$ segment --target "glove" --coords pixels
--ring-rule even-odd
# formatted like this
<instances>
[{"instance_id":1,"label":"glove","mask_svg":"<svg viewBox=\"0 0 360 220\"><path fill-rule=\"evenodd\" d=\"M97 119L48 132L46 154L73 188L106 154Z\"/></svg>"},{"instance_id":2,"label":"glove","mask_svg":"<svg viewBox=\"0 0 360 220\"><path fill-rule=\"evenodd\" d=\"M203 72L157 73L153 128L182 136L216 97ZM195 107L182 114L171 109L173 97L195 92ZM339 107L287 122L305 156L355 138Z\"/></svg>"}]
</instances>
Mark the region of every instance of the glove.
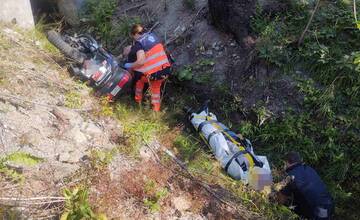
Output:
<instances>
[{"instance_id":1,"label":"glove","mask_svg":"<svg viewBox=\"0 0 360 220\"><path fill-rule=\"evenodd\" d=\"M133 67L133 63L125 63L124 66L126 69L131 69Z\"/></svg>"}]
</instances>

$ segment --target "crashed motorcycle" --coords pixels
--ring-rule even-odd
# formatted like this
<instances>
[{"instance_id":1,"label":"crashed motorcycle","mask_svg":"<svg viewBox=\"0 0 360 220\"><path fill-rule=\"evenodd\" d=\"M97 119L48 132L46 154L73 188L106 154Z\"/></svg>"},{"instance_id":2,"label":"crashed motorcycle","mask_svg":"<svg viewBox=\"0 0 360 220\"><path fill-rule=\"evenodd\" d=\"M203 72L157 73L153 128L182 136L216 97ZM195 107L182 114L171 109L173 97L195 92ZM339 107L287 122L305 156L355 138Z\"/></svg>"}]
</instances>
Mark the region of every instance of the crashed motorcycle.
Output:
<instances>
[{"instance_id":1,"label":"crashed motorcycle","mask_svg":"<svg viewBox=\"0 0 360 220\"><path fill-rule=\"evenodd\" d=\"M132 75L120 65L115 57L105 49L92 37L90 35L84 34L72 36L68 35L63 35L53 30L52 30L47 33L48 40L62 52L68 58L73 61L69 68L70 72L81 80L84 81L88 81L90 86L94 87L98 96L102 95L107 96L110 100L114 100L127 85L131 84Z\"/></svg>"}]
</instances>

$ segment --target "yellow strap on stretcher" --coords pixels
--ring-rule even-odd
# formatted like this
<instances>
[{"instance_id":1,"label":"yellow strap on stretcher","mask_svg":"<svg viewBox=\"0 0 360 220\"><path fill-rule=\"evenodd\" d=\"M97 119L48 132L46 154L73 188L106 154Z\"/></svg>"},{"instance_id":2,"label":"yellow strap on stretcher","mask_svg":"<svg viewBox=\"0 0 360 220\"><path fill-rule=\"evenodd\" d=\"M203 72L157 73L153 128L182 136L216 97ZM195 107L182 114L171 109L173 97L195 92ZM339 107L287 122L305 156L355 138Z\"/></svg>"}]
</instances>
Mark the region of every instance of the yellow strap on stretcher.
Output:
<instances>
[{"instance_id":1,"label":"yellow strap on stretcher","mask_svg":"<svg viewBox=\"0 0 360 220\"><path fill-rule=\"evenodd\" d=\"M213 126L219 130L228 137L230 141L239 147L239 150L244 151L245 149L245 147L243 146L232 137L228 133L223 130L223 128L216 123L211 123ZM255 165L253 157L248 153L244 154L244 156L248 161L249 162L249 166L252 167ZM192 117L196 119L203 119L207 121L213 120L212 119L212 118L208 116L202 116L196 115ZM200 136L207 145L211 148L210 143L209 144L204 135L199 132Z\"/></svg>"},{"instance_id":2,"label":"yellow strap on stretcher","mask_svg":"<svg viewBox=\"0 0 360 220\"><path fill-rule=\"evenodd\" d=\"M230 140L233 143L239 147L240 151L244 151L245 149L245 147L243 146L232 137L228 133L223 130L223 128L216 123L211 123L213 126L219 130L220 130L224 131L222 133L226 135ZM250 167L253 167L255 164L253 159L249 153L245 153L247 154L243 154L245 158L247 158Z\"/></svg>"},{"instance_id":3,"label":"yellow strap on stretcher","mask_svg":"<svg viewBox=\"0 0 360 220\"><path fill-rule=\"evenodd\" d=\"M209 116L202 116L196 115L198 116L194 116L191 118L199 119L203 119L207 121L209 121L213 119Z\"/></svg>"}]
</instances>

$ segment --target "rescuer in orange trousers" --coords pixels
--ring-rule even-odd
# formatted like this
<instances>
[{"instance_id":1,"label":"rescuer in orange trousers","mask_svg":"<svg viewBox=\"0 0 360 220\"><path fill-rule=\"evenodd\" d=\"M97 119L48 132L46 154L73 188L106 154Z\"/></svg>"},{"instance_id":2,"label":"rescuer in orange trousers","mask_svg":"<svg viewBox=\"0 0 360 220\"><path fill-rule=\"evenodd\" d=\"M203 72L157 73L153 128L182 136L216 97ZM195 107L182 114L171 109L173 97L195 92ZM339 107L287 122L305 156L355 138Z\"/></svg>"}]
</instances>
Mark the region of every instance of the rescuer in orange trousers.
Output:
<instances>
[{"instance_id":1,"label":"rescuer in orange trousers","mask_svg":"<svg viewBox=\"0 0 360 220\"><path fill-rule=\"evenodd\" d=\"M166 53L163 45L155 34L149 32L145 33L144 29L141 25L137 24L132 27L131 35L134 40L134 44L125 48L124 50L124 54L128 54L128 59L124 66L127 69L133 71L135 76L134 78L137 79L135 86L135 100L137 103L141 103L143 96L143 90L146 83L148 82L151 93L151 98L152 108L155 112L160 111L161 103L161 87L163 82L170 73L171 64Z\"/></svg>"}]
</instances>

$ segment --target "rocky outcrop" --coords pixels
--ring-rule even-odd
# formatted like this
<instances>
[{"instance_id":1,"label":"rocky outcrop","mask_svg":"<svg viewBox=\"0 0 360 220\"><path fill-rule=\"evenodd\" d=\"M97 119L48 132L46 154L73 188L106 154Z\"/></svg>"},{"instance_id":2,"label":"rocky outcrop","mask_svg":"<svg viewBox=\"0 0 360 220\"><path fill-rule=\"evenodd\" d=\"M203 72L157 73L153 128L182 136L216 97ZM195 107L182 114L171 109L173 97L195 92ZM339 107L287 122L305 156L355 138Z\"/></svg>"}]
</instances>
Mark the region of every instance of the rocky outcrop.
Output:
<instances>
[{"instance_id":1,"label":"rocky outcrop","mask_svg":"<svg viewBox=\"0 0 360 220\"><path fill-rule=\"evenodd\" d=\"M29 0L20 0L16 1L1 1L0 14L0 21L9 22L11 22L19 25L20 27L29 29L34 28L34 21L31 7L30 2Z\"/></svg>"}]
</instances>

